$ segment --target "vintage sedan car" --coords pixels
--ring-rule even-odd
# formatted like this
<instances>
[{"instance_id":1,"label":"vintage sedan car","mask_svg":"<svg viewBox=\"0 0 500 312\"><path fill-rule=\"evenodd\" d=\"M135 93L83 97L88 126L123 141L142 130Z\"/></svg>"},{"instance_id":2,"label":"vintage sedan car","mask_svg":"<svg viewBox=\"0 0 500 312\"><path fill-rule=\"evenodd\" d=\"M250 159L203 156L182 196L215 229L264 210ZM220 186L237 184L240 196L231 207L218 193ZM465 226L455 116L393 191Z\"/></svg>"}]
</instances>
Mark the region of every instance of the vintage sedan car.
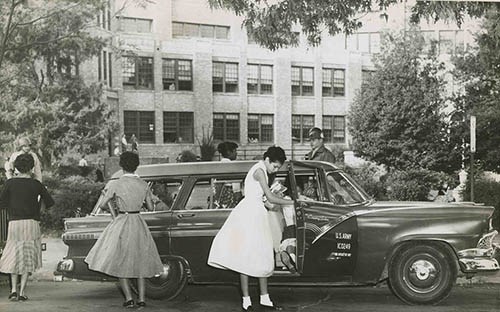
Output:
<instances>
[{"instance_id":1,"label":"vintage sedan car","mask_svg":"<svg viewBox=\"0 0 500 312\"><path fill-rule=\"evenodd\" d=\"M477 273L498 271L499 266L493 255L496 247L491 243L496 232L491 230L492 207L471 203L397 202L376 202L354 181L340 169L328 163L315 161L288 161L273 178L287 188L287 195L294 199L295 236L297 251L296 272L290 272L276 256L275 274L269 280L270 284L287 285L319 285L323 286L372 285L387 281L390 289L397 297L409 304L436 304L448 296L459 274L470 276ZM243 179L255 161L236 161L231 163L207 162L147 165L138 167L137 173L148 182L155 197L155 211L141 212L150 229L164 264L164 274L147 280L147 295L153 298L172 299L180 293L187 283L239 283L238 275L233 272L217 269L206 264L212 240L244 192ZM88 280L113 280L113 277L89 270L84 258L111 219L109 212L100 210L98 202L90 216L66 219L63 240L69 247L67 256L58 264L58 270L66 277ZM110 179L118 179L122 173L118 172Z\"/></svg>"}]
</instances>

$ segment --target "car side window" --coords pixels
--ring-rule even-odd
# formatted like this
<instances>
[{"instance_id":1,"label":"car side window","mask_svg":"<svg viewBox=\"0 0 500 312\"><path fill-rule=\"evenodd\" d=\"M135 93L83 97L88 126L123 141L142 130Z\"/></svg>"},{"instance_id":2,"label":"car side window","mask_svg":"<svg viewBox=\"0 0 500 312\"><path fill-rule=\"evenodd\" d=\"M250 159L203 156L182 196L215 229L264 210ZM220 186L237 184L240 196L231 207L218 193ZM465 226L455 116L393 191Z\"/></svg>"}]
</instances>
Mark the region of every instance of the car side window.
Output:
<instances>
[{"instance_id":1,"label":"car side window","mask_svg":"<svg viewBox=\"0 0 500 312\"><path fill-rule=\"evenodd\" d=\"M297 184L297 193L300 200L306 200L319 201L321 198L320 193L318 187L318 181L316 175L312 173L308 174L295 175L295 179Z\"/></svg>"},{"instance_id":2,"label":"car side window","mask_svg":"<svg viewBox=\"0 0 500 312\"><path fill-rule=\"evenodd\" d=\"M216 209L233 209L243 197L243 190L242 179L225 178L221 179L211 178L213 179L207 179L199 180L195 183L194 187L186 204L185 210Z\"/></svg>"},{"instance_id":3,"label":"car side window","mask_svg":"<svg viewBox=\"0 0 500 312\"><path fill-rule=\"evenodd\" d=\"M154 206L154 211L167 211L171 209L182 184L181 180L156 180L154 181L149 181L148 184L152 193L153 204Z\"/></svg>"},{"instance_id":4,"label":"car side window","mask_svg":"<svg viewBox=\"0 0 500 312\"><path fill-rule=\"evenodd\" d=\"M332 172L327 175L327 184L331 202L337 205L348 205L362 202L363 198L357 190L353 186L343 175L338 172Z\"/></svg>"}]
</instances>

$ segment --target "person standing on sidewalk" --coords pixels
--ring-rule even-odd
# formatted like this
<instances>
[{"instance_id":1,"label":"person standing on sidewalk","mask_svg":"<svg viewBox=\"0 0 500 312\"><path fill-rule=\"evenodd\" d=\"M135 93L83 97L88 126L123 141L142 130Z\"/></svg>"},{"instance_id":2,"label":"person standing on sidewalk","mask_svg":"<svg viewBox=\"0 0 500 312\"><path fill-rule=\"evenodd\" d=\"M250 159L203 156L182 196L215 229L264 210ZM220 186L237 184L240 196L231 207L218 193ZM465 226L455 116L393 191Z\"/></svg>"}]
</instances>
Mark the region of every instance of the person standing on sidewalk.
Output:
<instances>
[{"instance_id":1,"label":"person standing on sidewalk","mask_svg":"<svg viewBox=\"0 0 500 312\"><path fill-rule=\"evenodd\" d=\"M134 173L139 164L139 154L129 151L125 151L120 156L120 165L125 173L117 180L108 181L100 205L101 209L109 209L113 218L89 252L85 260L91 270L99 271L118 278L125 297L124 307L132 309L135 305L129 283L129 278L136 278L138 286L138 300L137 304L140 308L145 306L145 278L150 278L163 273L163 266L157 248L146 223L140 213L144 201L148 210L153 210L152 194L147 183Z\"/></svg>"},{"instance_id":2,"label":"person standing on sidewalk","mask_svg":"<svg viewBox=\"0 0 500 312\"><path fill-rule=\"evenodd\" d=\"M240 280L242 295L242 307L244 311L253 311L249 290L249 276L258 278L260 290L260 310L268 311L283 310L280 306L274 304L268 293L268 278L273 274L275 265L273 239L269 217L269 212L265 206L263 196L265 195L268 201L273 204L277 204L276 209L283 205L293 205L294 201L283 199L272 193L268 185L268 174L275 173L281 168L286 159L285 150L276 146L270 146L264 154L262 159L251 168L245 177L245 196L231 212L224 224L215 237L211 246L207 263L211 266L221 269L234 271L240 274Z\"/></svg>"},{"instance_id":3,"label":"person standing on sidewalk","mask_svg":"<svg viewBox=\"0 0 500 312\"><path fill-rule=\"evenodd\" d=\"M41 182L42 182L41 164L38 157L31 149L31 142L29 138L25 137L19 139L18 142L19 150L13 153L10 157L8 162L5 167L6 171L6 175L7 179L12 178L15 174L15 169L14 162L18 155L23 154L28 154L32 156L34 160L33 174L34 178Z\"/></svg>"},{"instance_id":4,"label":"person standing on sidewalk","mask_svg":"<svg viewBox=\"0 0 500 312\"><path fill-rule=\"evenodd\" d=\"M309 130L309 137L311 146L311 150L306 156L306 160L315 160L328 162L333 164L336 160L332 152L324 146L324 137L323 133L321 129L316 127L314 127Z\"/></svg>"},{"instance_id":5,"label":"person standing on sidewalk","mask_svg":"<svg viewBox=\"0 0 500 312\"><path fill-rule=\"evenodd\" d=\"M27 283L29 274L40 268L42 264L41 239L41 233L39 224L41 204L43 203L47 208L55 204L47 189L37 180L31 178L31 172L34 166L34 158L29 154L24 153L19 155L15 158L14 165L15 169L19 172L16 176L6 181L3 189L0 195L0 209L7 209L9 218L8 233L7 241L0 262L0 272L6 273L11 275L11 292L8 296L9 300L14 300L25 301L29 298L25 294L25 290ZM18 293L18 275L21 275L20 287Z\"/></svg>"}]
</instances>

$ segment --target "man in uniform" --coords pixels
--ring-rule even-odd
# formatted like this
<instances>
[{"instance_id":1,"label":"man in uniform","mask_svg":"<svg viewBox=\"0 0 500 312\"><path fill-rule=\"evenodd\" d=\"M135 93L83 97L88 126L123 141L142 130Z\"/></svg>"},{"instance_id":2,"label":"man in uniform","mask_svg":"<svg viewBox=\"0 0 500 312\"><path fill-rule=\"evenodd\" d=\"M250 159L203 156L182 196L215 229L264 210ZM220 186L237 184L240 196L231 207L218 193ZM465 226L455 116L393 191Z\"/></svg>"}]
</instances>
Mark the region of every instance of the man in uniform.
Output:
<instances>
[{"instance_id":1,"label":"man in uniform","mask_svg":"<svg viewBox=\"0 0 500 312\"><path fill-rule=\"evenodd\" d=\"M336 159L332 152L324 146L324 137L323 133L321 129L316 127L314 127L309 130L309 135L311 147L311 151L306 155L306 160L316 160L328 162L335 163Z\"/></svg>"}]
</instances>

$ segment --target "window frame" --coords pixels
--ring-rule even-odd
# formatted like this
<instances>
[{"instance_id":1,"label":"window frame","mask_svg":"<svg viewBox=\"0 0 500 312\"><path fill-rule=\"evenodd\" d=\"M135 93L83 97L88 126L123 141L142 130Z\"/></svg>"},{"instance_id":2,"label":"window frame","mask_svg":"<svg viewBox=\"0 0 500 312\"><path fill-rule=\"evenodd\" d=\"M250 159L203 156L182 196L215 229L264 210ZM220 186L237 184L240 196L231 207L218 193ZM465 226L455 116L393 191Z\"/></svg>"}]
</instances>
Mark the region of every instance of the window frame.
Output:
<instances>
[{"instance_id":1,"label":"window frame","mask_svg":"<svg viewBox=\"0 0 500 312\"><path fill-rule=\"evenodd\" d=\"M194 143L194 113L192 112L174 111L163 111L163 143L165 144L188 143ZM167 114L175 114L175 127L170 128L178 130L175 133L176 139L174 142L166 141L166 133L165 129L167 128L165 122L166 118L165 118ZM182 128L189 128L191 132L191 136L188 140L184 140L181 142L177 141L180 136L180 129ZM183 125L181 125L181 114L189 115L191 117L190 124L190 125L183 127Z\"/></svg>"},{"instance_id":2,"label":"window frame","mask_svg":"<svg viewBox=\"0 0 500 312\"><path fill-rule=\"evenodd\" d=\"M131 134L135 134L139 143L150 144L155 144L155 111L125 110L123 112L123 116L124 134L129 138ZM148 125L149 129L145 134L142 128L147 128L143 125L141 125L141 120L144 120L145 116L151 118ZM130 117L131 113L135 114L134 119L135 125L128 125L127 120L127 113ZM152 138L153 139L148 139L151 134ZM148 132L152 132L150 134ZM129 129L134 128L136 129Z\"/></svg>"},{"instance_id":3,"label":"window frame","mask_svg":"<svg viewBox=\"0 0 500 312\"><path fill-rule=\"evenodd\" d=\"M172 38L199 38L221 40L230 40L230 31L231 27L226 25L196 23L193 23L176 21L172 21ZM212 30L212 36L203 36L202 30L203 28L207 29L209 26ZM191 33L185 30L186 24L190 27L196 27L196 32ZM220 34L222 29L224 30L226 36L221 37ZM174 32L174 28L181 30L180 33Z\"/></svg>"},{"instance_id":4,"label":"window frame","mask_svg":"<svg viewBox=\"0 0 500 312\"><path fill-rule=\"evenodd\" d=\"M162 87L164 91L188 91L193 91L193 69L192 60L186 59L166 58L162 58ZM181 90L180 87L179 81L189 81L187 80L180 80L179 77L180 77L179 72L180 72L179 67L179 61L184 62L189 62L190 84L190 88L188 89L183 89ZM174 63L174 74L173 83L175 87L175 90L170 90L170 88L166 88L165 85L165 72L165 61L173 61Z\"/></svg>"},{"instance_id":5,"label":"window frame","mask_svg":"<svg viewBox=\"0 0 500 312\"><path fill-rule=\"evenodd\" d=\"M346 144L346 115L323 115L323 132L325 136L324 141L329 143L338 144ZM342 139L337 139L340 137L335 135L336 132L342 132ZM342 119L342 128L338 127L339 122L336 122L340 119Z\"/></svg>"},{"instance_id":6,"label":"window frame","mask_svg":"<svg viewBox=\"0 0 500 312\"><path fill-rule=\"evenodd\" d=\"M215 93L231 93L238 94L239 92L239 84L240 80L239 73L239 63L235 62L212 61L212 92ZM236 78L235 91L228 91L228 81L227 82L228 76L228 72L227 65L235 65L236 67ZM222 91L214 90L215 88L215 79L213 78L222 78ZM222 65L222 77L216 77L214 76L215 68L216 65Z\"/></svg>"},{"instance_id":7,"label":"window frame","mask_svg":"<svg viewBox=\"0 0 500 312\"><path fill-rule=\"evenodd\" d=\"M122 86L126 88L130 88L148 90L154 90L154 58L147 56L136 56L122 55ZM150 67L150 79L151 87L146 87L140 84L140 65L143 65L138 62L144 60L151 60ZM124 78L124 59L133 59L134 67L133 67L134 83L127 82Z\"/></svg>"},{"instance_id":8,"label":"window frame","mask_svg":"<svg viewBox=\"0 0 500 312\"><path fill-rule=\"evenodd\" d=\"M248 114L247 119L248 117L247 124L247 129L248 143L269 143L274 142L274 114ZM271 136L269 140L264 140L263 137L262 121L262 117L271 117L272 122L271 127ZM252 142L250 136L251 131L250 130L250 117L252 116L256 116L258 125L257 132L257 142Z\"/></svg>"},{"instance_id":9,"label":"window frame","mask_svg":"<svg viewBox=\"0 0 500 312\"><path fill-rule=\"evenodd\" d=\"M341 68L323 67L322 70L322 97L335 97L339 96L341 97L345 96L345 85L346 87L345 79L346 75L345 73L345 69ZM325 71L330 71L330 81L325 81ZM325 83L329 83L330 90L326 93L324 89L325 87ZM340 73L339 72L343 73L341 78L337 78L336 73ZM342 82L342 87L339 87L339 84L337 80L341 80ZM340 92L337 90L341 90Z\"/></svg>"},{"instance_id":10,"label":"window frame","mask_svg":"<svg viewBox=\"0 0 500 312\"><path fill-rule=\"evenodd\" d=\"M122 16L117 16L118 22L118 31L121 32L144 33L152 33L153 19ZM124 27L123 21L129 21L129 22L133 21L135 25L134 24L135 31L127 30L129 29L126 30L122 27ZM139 21L143 21L148 22L148 31L141 31L138 26L137 28L137 22Z\"/></svg>"},{"instance_id":11,"label":"window frame","mask_svg":"<svg viewBox=\"0 0 500 312\"><path fill-rule=\"evenodd\" d=\"M300 143L302 144L308 142L308 132L314 125L315 120L315 116L310 114L292 114L292 124L291 122L292 130L292 143L294 143L293 137L294 125L294 118L300 117L300 129L299 142L295 141L295 143ZM305 128L304 123L304 117L312 117L312 122L310 127Z\"/></svg>"},{"instance_id":12,"label":"window frame","mask_svg":"<svg viewBox=\"0 0 500 312\"><path fill-rule=\"evenodd\" d=\"M213 115L212 119L213 123L213 136L214 140L219 141L231 141L240 142L241 126L240 114L238 113L215 112L214 112ZM228 118L227 117L228 115L232 115L237 116L238 125L237 130L236 137L228 137L228 129L227 122ZM222 132L222 138L216 137L218 129L215 124L216 116L217 115L222 115L221 121L222 120L223 121Z\"/></svg>"},{"instance_id":13,"label":"window frame","mask_svg":"<svg viewBox=\"0 0 500 312\"><path fill-rule=\"evenodd\" d=\"M273 94L274 84L273 65L266 64L262 64L248 63L247 66L247 94L252 95L271 95ZM269 67L271 70L271 79L270 87L271 85L271 91L269 92L264 92L262 88L262 67ZM251 83L250 84L249 79L252 77L249 77L250 73L250 71L248 70L250 66L257 66L257 81L256 86L257 84L256 92L249 92ZM253 86L256 83L252 83ZM265 85L269 85L270 84L263 84Z\"/></svg>"},{"instance_id":14,"label":"window frame","mask_svg":"<svg viewBox=\"0 0 500 312\"><path fill-rule=\"evenodd\" d=\"M294 96L314 96L314 85L315 87L314 78L314 66L298 66L292 65L291 68L292 68L291 79L291 95ZM305 93L304 90L305 87L309 87L309 85L305 85L304 76L304 69L310 69L312 72L312 79L310 89L311 87L311 93ZM299 70L298 80L299 84L298 85L294 84L294 77L293 72L294 68ZM294 92L294 87L298 87L299 92L298 93Z\"/></svg>"}]
</instances>

